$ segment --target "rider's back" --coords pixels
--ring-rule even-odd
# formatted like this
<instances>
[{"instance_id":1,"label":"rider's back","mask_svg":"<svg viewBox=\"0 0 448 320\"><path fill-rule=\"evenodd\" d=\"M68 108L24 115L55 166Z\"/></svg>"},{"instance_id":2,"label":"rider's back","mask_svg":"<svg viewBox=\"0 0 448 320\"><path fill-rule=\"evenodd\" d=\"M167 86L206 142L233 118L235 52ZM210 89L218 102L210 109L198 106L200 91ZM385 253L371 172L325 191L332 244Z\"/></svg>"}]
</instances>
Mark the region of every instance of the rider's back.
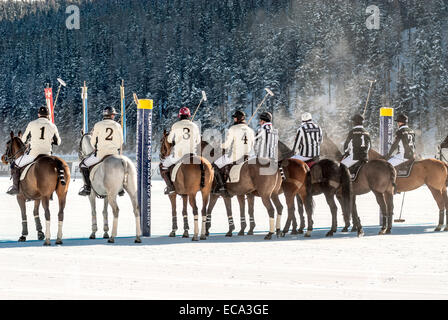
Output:
<instances>
[{"instance_id":1,"label":"rider's back","mask_svg":"<svg viewBox=\"0 0 448 320\"><path fill-rule=\"evenodd\" d=\"M106 119L95 124L92 134L92 145L96 148L97 152L97 157L101 159L102 158L107 155L118 155L123 143L123 136L122 129L119 123L115 121L110 119Z\"/></svg>"},{"instance_id":2,"label":"rider's back","mask_svg":"<svg viewBox=\"0 0 448 320\"><path fill-rule=\"evenodd\" d=\"M28 124L26 131L22 137L22 141L25 143L27 140L30 144L30 155L35 156L43 154L47 155L51 155L52 149L52 144L60 145L61 140L58 133L57 127L46 118L38 118Z\"/></svg>"}]
</instances>

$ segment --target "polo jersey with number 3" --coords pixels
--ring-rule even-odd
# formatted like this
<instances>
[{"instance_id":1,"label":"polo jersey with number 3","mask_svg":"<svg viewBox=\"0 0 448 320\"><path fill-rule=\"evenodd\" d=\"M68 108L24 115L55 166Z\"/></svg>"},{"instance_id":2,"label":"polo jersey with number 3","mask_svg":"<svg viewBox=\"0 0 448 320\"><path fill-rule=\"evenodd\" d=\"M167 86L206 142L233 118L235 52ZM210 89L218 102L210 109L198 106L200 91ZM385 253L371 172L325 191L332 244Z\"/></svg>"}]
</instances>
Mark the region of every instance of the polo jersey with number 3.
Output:
<instances>
[{"instance_id":1,"label":"polo jersey with number 3","mask_svg":"<svg viewBox=\"0 0 448 320\"><path fill-rule=\"evenodd\" d=\"M196 124L189 120L181 120L173 124L173 125L167 139L169 143L174 143L174 157L180 159L185 155L190 153L195 154L197 153L197 149L201 142L201 137L199 128Z\"/></svg>"}]
</instances>

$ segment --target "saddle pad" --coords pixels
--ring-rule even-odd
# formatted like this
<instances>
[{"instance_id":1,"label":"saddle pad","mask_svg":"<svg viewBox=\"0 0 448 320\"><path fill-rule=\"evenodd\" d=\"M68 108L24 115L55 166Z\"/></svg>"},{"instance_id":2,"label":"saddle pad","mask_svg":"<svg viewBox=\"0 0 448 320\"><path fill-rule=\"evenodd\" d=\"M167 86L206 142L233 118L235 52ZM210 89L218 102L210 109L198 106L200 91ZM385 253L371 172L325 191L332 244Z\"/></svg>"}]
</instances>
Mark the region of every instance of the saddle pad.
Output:
<instances>
[{"instance_id":1,"label":"saddle pad","mask_svg":"<svg viewBox=\"0 0 448 320\"><path fill-rule=\"evenodd\" d=\"M175 182L177 174L179 169L182 164L182 161L179 161L174 167L171 174L171 178L172 182Z\"/></svg>"},{"instance_id":2,"label":"saddle pad","mask_svg":"<svg viewBox=\"0 0 448 320\"><path fill-rule=\"evenodd\" d=\"M240 176L241 170L243 166L246 162L243 162L243 163L235 165L232 166L230 170L229 177L227 181L227 182L232 183L238 183L240 179Z\"/></svg>"},{"instance_id":3,"label":"saddle pad","mask_svg":"<svg viewBox=\"0 0 448 320\"><path fill-rule=\"evenodd\" d=\"M27 173L31 167L33 165L37 162L35 161L31 162L30 164L26 165L22 172L20 177L20 181L23 181L25 178L27 174Z\"/></svg>"},{"instance_id":4,"label":"saddle pad","mask_svg":"<svg viewBox=\"0 0 448 320\"><path fill-rule=\"evenodd\" d=\"M358 162L353 166L349 168L350 173L352 182L356 181L357 178L361 168L362 168L365 163L366 162L360 163Z\"/></svg>"},{"instance_id":5,"label":"saddle pad","mask_svg":"<svg viewBox=\"0 0 448 320\"><path fill-rule=\"evenodd\" d=\"M397 177L404 178L408 178L410 175L412 171L415 162L414 160L411 164L407 163L401 164L396 167L395 168L397 172Z\"/></svg>"}]
</instances>

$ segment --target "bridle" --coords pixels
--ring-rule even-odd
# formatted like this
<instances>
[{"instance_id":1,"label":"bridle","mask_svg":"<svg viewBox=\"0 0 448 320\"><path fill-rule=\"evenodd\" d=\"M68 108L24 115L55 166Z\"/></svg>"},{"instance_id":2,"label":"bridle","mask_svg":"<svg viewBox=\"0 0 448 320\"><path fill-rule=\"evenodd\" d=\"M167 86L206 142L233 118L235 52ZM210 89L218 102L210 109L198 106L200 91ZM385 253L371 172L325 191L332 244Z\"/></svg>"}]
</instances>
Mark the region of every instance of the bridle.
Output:
<instances>
[{"instance_id":1,"label":"bridle","mask_svg":"<svg viewBox=\"0 0 448 320\"><path fill-rule=\"evenodd\" d=\"M89 154L85 154L82 148L82 144L83 140L86 136L91 136L91 134L90 133L87 133L83 134L80 140L78 148L78 156L80 160L83 160L89 156L93 153L96 151L94 151Z\"/></svg>"},{"instance_id":2,"label":"bridle","mask_svg":"<svg viewBox=\"0 0 448 320\"><path fill-rule=\"evenodd\" d=\"M167 137L169 135L163 135L161 141L161 150L159 156L160 156L160 160L164 160L169 154L167 144L168 146Z\"/></svg>"},{"instance_id":3,"label":"bridle","mask_svg":"<svg viewBox=\"0 0 448 320\"><path fill-rule=\"evenodd\" d=\"M14 138L7 142L7 146L6 153L3 155L4 159L7 163L11 163L17 159L17 155L27 150L28 146L24 144L20 141L22 145L22 146L16 153L12 154L12 148L13 140L16 138Z\"/></svg>"}]
</instances>

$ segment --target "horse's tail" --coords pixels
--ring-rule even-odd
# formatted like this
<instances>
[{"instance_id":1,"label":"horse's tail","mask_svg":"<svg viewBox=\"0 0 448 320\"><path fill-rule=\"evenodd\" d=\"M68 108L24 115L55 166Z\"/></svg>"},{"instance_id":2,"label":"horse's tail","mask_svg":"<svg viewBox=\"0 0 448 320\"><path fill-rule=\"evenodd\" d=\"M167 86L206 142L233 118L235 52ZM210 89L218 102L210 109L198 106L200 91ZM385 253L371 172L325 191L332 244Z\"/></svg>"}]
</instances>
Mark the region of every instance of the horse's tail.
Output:
<instances>
[{"instance_id":1,"label":"horse's tail","mask_svg":"<svg viewBox=\"0 0 448 320\"><path fill-rule=\"evenodd\" d=\"M129 181L129 165L127 160L126 159L122 159L122 162L124 170L123 188L126 189Z\"/></svg>"},{"instance_id":2,"label":"horse's tail","mask_svg":"<svg viewBox=\"0 0 448 320\"><path fill-rule=\"evenodd\" d=\"M344 207L343 210L344 216L345 214L348 219L350 219L352 210L351 203L352 193L352 189L351 176L349 171L347 167L343 164L341 164L340 167L340 177L342 196L342 203Z\"/></svg>"},{"instance_id":3,"label":"horse's tail","mask_svg":"<svg viewBox=\"0 0 448 320\"><path fill-rule=\"evenodd\" d=\"M56 158L55 158L57 169L58 175L57 173L59 183L64 186L67 184L66 177L66 169L63 162L60 159Z\"/></svg>"},{"instance_id":4,"label":"horse's tail","mask_svg":"<svg viewBox=\"0 0 448 320\"><path fill-rule=\"evenodd\" d=\"M448 164L442 161L444 164L447 170L446 187L447 185L448 187Z\"/></svg>"}]
</instances>

